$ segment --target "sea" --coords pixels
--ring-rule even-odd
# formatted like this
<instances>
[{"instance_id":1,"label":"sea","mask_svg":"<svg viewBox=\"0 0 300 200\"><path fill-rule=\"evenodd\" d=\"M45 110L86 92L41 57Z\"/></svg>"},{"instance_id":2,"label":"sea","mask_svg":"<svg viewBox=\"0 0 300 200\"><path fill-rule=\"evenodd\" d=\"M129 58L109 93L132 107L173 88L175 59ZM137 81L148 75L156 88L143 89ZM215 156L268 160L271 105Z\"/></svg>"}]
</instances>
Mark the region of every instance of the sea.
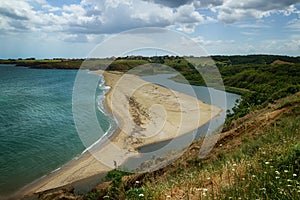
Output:
<instances>
[{"instance_id":1,"label":"sea","mask_svg":"<svg viewBox=\"0 0 300 200\"><path fill-rule=\"evenodd\" d=\"M76 70L34 69L22 67L16 67L13 65L0 65L0 196L7 196L17 191L26 185L50 173L60 169L63 165L74 159L76 159L91 146L101 139L104 135L115 130L117 124L110 114L107 112L102 103L108 88L104 86L103 77L95 74L91 74L88 70ZM214 126L208 126L206 130L212 131L218 127L225 115L227 109L231 110L240 96L235 94L226 93L226 102L220 101L215 101L211 102L212 95L222 96L220 91L213 89L211 93L207 88L198 86L192 86L197 98L203 101L217 105L223 109L221 116L217 120L221 121ZM185 84L177 83L169 79L171 74L164 75L146 76L142 78L147 81L156 83L175 90L189 94L185 88ZM84 102L90 105L95 111L94 115L91 115L89 110L81 109L78 114L74 115L78 110L74 112L74 89L79 89L74 86L79 72L84 79L82 91L75 90L81 94L76 98L82 98L77 102ZM82 132L74 124L79 122L90 128L85 130L86 138L83 138ZM97 82L95 89L91 91L84 90ZM96 119L100 127L100 132L94 125Z\"/></svg>"},{"instance_id":2,"label":"sea","mask_svg":"<svg viewBox=\"0 0 300 200\"><path fill-rule=\"evenodd\" d=\"M0 65L0 195L5 196L13 193L27 184L58 169L67 162L81 155L85 150L87 145L91 145L100 138L103 134L88 135L90 140L83 144L75 126L72 109L72 96L75 79L78 71L76 70L33 69L22 67L16 67L12 65ZM97 117L104 132L110 128L110 120L104 113L99 111ZM97 80L99 83L104 82L99 75L91 74L87 71L81 73L87 76L85 84L93 83ZM82 119L78 119L88 124L93 116L84 113L76 116L82 117ZM99 86L96 92L100 95L104 93ZM92 99L92 105L98 106L95 100ZM81 95L88 100L88 96Z\"/></svg>"}]
</instances>

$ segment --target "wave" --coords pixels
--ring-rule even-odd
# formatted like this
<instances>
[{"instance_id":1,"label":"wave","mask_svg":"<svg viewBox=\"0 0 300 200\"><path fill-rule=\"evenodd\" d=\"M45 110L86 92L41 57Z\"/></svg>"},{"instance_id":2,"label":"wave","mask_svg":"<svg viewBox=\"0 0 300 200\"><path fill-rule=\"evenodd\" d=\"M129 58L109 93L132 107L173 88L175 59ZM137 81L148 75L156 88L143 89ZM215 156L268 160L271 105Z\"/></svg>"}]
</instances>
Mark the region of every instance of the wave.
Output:
<instances>
[{"instance_id":1,"label":"wave","mask_svg":"<svg viewBox=\"0 0 300 200\"><path fill-rule=\"evenodd\" d=\"M52 171L51 173L54 173L60 170L61 168L62 167L58 167L58 168Z\"/></svg>"},{"instance_id":2,"label":"wave","mask_svg":"<svg viewBox=\"0 0 300 200\"><path fill-rule=\"evenodd\" d=\"M98 88L102 91L96 98L98 111L102 113L107 117L109 118L109 127L105 133L96 141L91 145L84 150L81 154L81 155L89 151L103 140L104 137L109 137L114 133L118 126L119 125L117 119L106 109L105 102L106 94L111 88L110 86L106 86L105 83L104 78L101 74L101 77L100 82Z\"/></svg>"}]
</instances>

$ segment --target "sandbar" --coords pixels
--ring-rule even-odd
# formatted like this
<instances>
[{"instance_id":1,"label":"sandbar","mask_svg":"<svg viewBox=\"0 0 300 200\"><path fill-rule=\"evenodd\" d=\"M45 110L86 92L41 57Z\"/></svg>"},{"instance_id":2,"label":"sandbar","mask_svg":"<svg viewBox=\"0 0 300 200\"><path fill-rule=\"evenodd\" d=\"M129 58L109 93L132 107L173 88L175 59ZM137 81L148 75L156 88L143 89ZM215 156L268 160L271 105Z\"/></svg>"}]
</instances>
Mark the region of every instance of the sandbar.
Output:
<instances>
[{"instance_id":1,"label":"sandbar","mask_svg":"<svg viewBox=\"0 0 300 200\"><path fill-rule=\"evenodd\" d=\"M45 177L26 187L26 195L33 194L70 184L77 181L102 173L107 172L122 164L129 158L139 154L137 149L142 146L172 139L187 133L202 126L221 113L221 108L206 104L193 97L177 92L161 86L147 82L135 75L116 72L100 71L92 72L104 76L105 85L112 87L106 95L105 102L107 108L114 116L118 120L119 126L111 138L105 138L102 143L66 165L56 172Z\"/></svg>"}]
</instances>

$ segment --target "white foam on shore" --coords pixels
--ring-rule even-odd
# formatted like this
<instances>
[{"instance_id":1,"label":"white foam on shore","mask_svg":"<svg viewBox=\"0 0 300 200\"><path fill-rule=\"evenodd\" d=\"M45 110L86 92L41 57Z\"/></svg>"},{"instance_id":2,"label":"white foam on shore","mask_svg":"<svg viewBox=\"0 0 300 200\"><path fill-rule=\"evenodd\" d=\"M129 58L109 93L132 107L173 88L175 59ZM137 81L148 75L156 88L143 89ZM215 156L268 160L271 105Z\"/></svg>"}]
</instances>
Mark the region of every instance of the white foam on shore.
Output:
<instances>
[{"instance_id":1,"label":"white foam on shore","mask_svg":"<svg viewBox=\"0 0 300 200\"><path fill-rule=\"evenodd\" d=\"M53 173L60 170L62 168L60 167L56 169L51 172L52 173Z\"/></svg>"},{"instance_id":2,"label":"white foam on shore","mask_svg":"<svg viewBox=\"0 0 300 200\"><path fill-rule=\"evenodd\" d=\"M97 96L97 107L99 111L109 118L110 118L110 125L107 131L96 141L91 145L84 150L81 154L81 155L89 151L99 143L104 139L102 138L109 136L109 134L114 132L118 126L119 125L117 119L110 113L109 113L105 107L105 103L106 93L112 88L109 86L105 86L105 81L103 75L100 75L101 77L99 85L99 89L103 90L101 94ZM113 127L111 122L116 123L116 127Z\"/></svg>"}]
</instances>

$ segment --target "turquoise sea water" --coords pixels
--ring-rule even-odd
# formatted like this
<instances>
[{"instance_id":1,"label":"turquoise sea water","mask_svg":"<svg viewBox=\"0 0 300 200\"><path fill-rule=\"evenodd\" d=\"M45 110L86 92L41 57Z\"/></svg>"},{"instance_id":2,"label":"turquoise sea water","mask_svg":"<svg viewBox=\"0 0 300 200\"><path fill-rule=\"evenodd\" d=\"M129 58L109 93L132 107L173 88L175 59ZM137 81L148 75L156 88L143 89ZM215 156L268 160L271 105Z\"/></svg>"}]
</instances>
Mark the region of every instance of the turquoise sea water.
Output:
<instances>
[{"instance_id":1,"label":"turquoise sea water","mask_svg":"<svg viewBox=\"0 0 300 200\"><path fill-rule=\"evenodd\" d=\"M45 175L58 168L83 152L85 148L80 139L75 128L72 111L72 95L73 87L77 71L75 70L42 70L19 67L15 67L11 65L0 65L0 196L9 194L29 183ZM98 112L97 117L104 131L109 128L109 121L103 113ZM93 81L98 80L100 76L91 74L86 71L87 80L86 84L89 84L88 80ZM94 135L90 137L90 144L99 139L102 135ZM89 116L87 113L81 121L89 122ZM101 93L101 90L95 92ZM95 101L91 101L96 105Z\"/></svg>"}]
</instances>

